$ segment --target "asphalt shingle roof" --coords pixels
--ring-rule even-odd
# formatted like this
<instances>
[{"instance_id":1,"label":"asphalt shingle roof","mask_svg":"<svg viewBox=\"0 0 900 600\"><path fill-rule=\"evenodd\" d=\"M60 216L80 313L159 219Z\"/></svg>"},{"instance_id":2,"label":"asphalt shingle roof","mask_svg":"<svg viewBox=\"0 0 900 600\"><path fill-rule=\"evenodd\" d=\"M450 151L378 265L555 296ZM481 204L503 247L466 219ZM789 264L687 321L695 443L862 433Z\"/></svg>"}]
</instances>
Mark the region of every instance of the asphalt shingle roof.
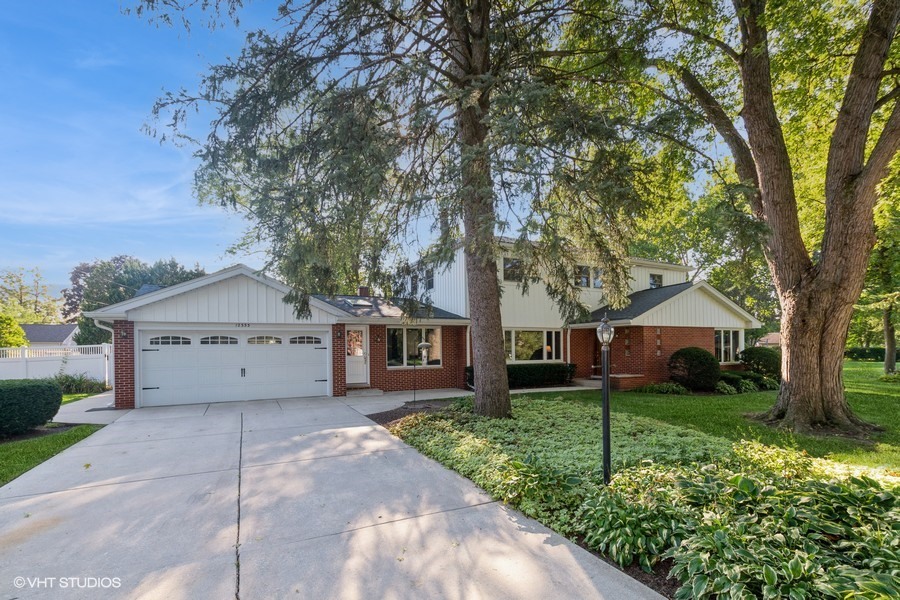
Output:
<instances>
[{"instance_id":1,"label":"asphalt shingle roof","mask_svg":"<svg viewBox=\"0 0 900 600\"><path fill-rule=\"evenodd\" d=\"M670 299L693 287L692 281L683 283L635 292L629 295L630 304L623 309L612 309L607 305L592 312L590 322L598 321L606 315L610 321L635 319Z\"/></svg>"},{"instance_id":2,"label":"asphalt shingle roof","mask_svg":"<svg viewBox=\"0 0 900 600\"><path fill-rule=\"evenodd\" d=\"M332 297L324 295L312 295L317 299L325 302L332 306L359 318L384 318L399 319L404 317L403 309L398 303L402 301L377 297L341 295ZM435 307L426 307L422 306L416 312L414 319L458 319L462 320L465 318L448 311Z\"/></svg>"},{"instance_id":3,"label":"asphalt shingle roof","mask_svg":"<svg viewBox=\"0 0 900 600\"><path fill-rule=\"evenodd\" d=\"M77 324L21 324L26 336L30 343L62 343L77 328Z\"/></svg>"}]
</instances>

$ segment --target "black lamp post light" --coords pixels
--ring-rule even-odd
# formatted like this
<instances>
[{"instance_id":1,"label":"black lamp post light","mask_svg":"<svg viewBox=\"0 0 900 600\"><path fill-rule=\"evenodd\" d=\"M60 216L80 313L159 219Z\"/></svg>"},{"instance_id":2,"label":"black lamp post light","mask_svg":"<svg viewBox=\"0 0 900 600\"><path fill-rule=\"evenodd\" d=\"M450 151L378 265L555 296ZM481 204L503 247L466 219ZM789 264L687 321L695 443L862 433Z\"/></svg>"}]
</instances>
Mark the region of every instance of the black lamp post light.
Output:
<instances>
[{"instance_id":1,"label":"black lamp post light","mask_svg":"<svg viewBox=\"0 0 900 600\"><path fill-rule=\"evenodd\" d=\"M602 435L603 457L603 475L604 483L609 485L611 477L611 453L610 430L610 405L609 378L609 346L614 336L614 327L610 325L608 319L605 315L597 329L597 337L601 344L602 392Z\"/></svg>"},{"instance_id":2,"label":"black lamp post light","mask_svg":"<svg viewBox=\"0 0 900 600\"><path fill-rule=\"evenodd\" d=\"M421 358L421 362L423 365L427 365L427 361L428 351L433 345L427 342L422 342L417 345L417 348ZM417 386L416 369L416 364L414 361L413 365L414 391L413 403L417 402L416 401Z\"/></svg>"}]
</instances>

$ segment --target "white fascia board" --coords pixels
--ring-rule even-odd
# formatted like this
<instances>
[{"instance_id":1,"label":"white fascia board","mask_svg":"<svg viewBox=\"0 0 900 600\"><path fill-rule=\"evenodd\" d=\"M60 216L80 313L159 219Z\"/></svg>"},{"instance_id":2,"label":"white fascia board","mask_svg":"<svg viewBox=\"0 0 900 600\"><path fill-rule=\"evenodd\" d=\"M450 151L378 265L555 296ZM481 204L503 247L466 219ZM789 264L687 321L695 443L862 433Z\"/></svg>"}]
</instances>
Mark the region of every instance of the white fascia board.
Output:
<instances>
[{"instance_id":1,"label":"white fascia board","mask_svg":"<svg viewBox=\"0 0 900 600\"><path fill-rule=\"evenodd\" d=\"M342 319L337 322L341 324L387 325L394 326L408 326L410 327L434 325L439 326L466 326L470 325L470 320L466 319L420 319L408 320L396 318L389 318L379 317L377 318L354 318Z\"/></svg>"},{"instance_id":2,"label":"white fascia board","mask_svg":"<svg viewBox=\"0 0 900 600\"><path fill-rule=\"evenodd\" d=\"M600 326L601 322L599 321L594 322L574 324L569 326L570 329L595 329ZM610 320L609 324L615 327L627 327L635 324L631 319L621 319L619 320Z\"/></svg>"}]
</instances>

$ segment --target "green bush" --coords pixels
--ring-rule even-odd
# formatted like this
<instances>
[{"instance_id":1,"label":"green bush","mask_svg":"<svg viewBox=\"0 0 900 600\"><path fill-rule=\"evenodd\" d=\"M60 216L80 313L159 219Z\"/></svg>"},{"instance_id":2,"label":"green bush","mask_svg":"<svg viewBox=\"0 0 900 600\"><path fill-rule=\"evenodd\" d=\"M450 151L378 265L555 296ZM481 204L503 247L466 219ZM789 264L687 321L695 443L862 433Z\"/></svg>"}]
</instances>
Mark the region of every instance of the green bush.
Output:
<instances>
[{"instance_id":1,"label":"green bush","mask_svg":"<svg viewBox=\"0 0 900 600\"><path fill-rule=\"evenodd\" d=\"M736 373L746 380L753 382L758 389L764 391L775 390L779 389L779 382L776 380L756 372L748 371L737 371Z\"/></svg>"},{"instance_id":2,"label":"green bush","mask_svg":"<svg viewBox=\"0 0 900 600\"><path fill-rule=\"evenodd\" d=\"M722 371L720 375L720 380L726 383L735 389L739 388L743 379L741 375L737 372L729 371Z\"/></svg>"},{"instance_id":3,"label":"green bush","mask_svg":"<svg viewBox=\"0 0 900 600\"><path fill-rule=\"evenodd\" d=\"M751 380L747 379L740 379L737 389L739 393L751 393L759 391L759 387Z\"/></svg>"},{"instance_id":4,"label":"green bush","mask_svg":"<svg viewBox=\"0 0 900 600\"><path fill-rule=\"evenodd\" d=\"M691 390L698 391L713 391L720 377L721 370L717 359L709 351L696 347L687 347L676 351L669 359L668 364L671 379Z\"/></svg>"},{"instance_id":5,"label":"green bush","mask_svg":"<svg viewBox=\"0 0 900 600\"><path fill-rule=\"evenodd\" d=\"M726 395L733 395L739 393L737 389L724 381L720 381L716 383L714 391L719 394Z\"/></svg>"},{"instance_id":6,"label":"green bush","mask_svg":"<svg viewBox=\"0 0 900 600\"><path fill-rule=\"evenodd\" d=\"M844 356L848 359L869 361L884 362L886 350L885 348L871 347L851 347L845 349ZM897 351L897 360L900 360L900 348Z\"/></svg>"},{"instance_id":7,"label":"green bush","mask_svg":"<svg viewBox=\"0 0 900 600\"><path fill-rule=\"evenodd\" d=\"M60 373L48 379L56 383L61 389L63 394L95 394L105 391L106 387L104 383L88 376L86 373L71 374Z\"/></svg>"},{"instance_id":8,"label":"green bush","mask_svg":"<svg viewBox=\"0 0 900 600\"><path fill-rule=\"evenodd\" d=\"M631 391L638 393L667 394L676 395L685 395L690 393L690 390L680 384L672 382L665 382L663 383L651 384L637 388Z\"/></svg>"},{"instance_id":9,"label":"green bush","mask_svg":"<svg viewBox=\"0 0 900 600\"><path fill-rule=\"evenodd\" d=\"M515 364L507 365L507 372L510 389L532 388L569 385L572 381L576 366L575 364L557 363L536 363L532 364ZM470 366L465 368L466 380L469 386L474 386L474 368Z\"/></svg>"},{"instance_id":10,"label":"green bush","mask_svg":"<svg viewBox=\"0 0 900 600\"><path fill-rule=\"evenodd\" d=\"M771 378L780 379L781 371L781 352L777 349L766 347L751 347L745 349L739 353L739 359L748 371L755 372Z\"/></svg>"},{"instance_id":11,"label":"green bush","mask_svg":"<svg viewBox=\"0 0 900 600\"><path fill-rule=\"evenodd\" d=\"M0 348L17 347L27 346L28 342L23 329L12 316L4 315L0 315Z\"/></svg>"},{"instance_id":12,"label":"green bush","mask_svg":"<svg viewBox=\"0 0 900 600\"><path fill-rule=\"evenodd\" d=\"M0 382L0 437L4 437L23 433L44 424L55 416L61 406L62 398L62 391L56 383L46 380L6 380Z\"/></svg>"}]
</instances>

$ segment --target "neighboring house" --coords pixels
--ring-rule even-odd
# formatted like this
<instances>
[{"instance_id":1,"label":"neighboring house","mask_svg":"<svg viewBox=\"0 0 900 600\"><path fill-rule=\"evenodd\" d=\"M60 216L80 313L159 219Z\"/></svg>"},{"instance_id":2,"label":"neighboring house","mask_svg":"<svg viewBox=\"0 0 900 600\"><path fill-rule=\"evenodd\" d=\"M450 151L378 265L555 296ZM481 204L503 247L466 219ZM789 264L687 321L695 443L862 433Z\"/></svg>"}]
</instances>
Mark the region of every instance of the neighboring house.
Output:
<instances>
[{"instance_id":1,"label":"neighboring house","mask_svg":"<svg viewBox=\"0 0 900 600\"><path fill-rule=\"evenodd\" d=\"M21 326L31 347L57 347L62 346L71 347L77 345L73 338L78 332L78 328L77 324L23 324Z\"/></svg>"},{"instance_id":2,"label":"neighboring house","mask_svg":"<svg viewBox=\"0 0 900 600\"><path fill-rule=\"evenodd\" d=\"M455 262L442 272L428 271L422 284L434 305L409 319L391 300L371 297L364 288L358 296L311 296L309 317L297 318L292 307L282 301L291 288L240 264L191 281L155 290L83 316L112 324L115 362L115 403L118 408L307 396L344 396L349 388L372 388L388 391L465 387L464 367L471 364L472 352L464 261L461 248ZM672 352L684 346L700 346L716 354L724 365L732 364L743 343L743 330L760 326L753 317L704 282L686 283L687 267L637 259L630 261L633 281L632 305L624 310L607 310L617 334L612 344L611 370L616 387L627 388L668 379L666 363ZM605 312L603 294L592 268L577 269L586 304L593 309L590 322L566 326L542 286L533 286L526 296L516 289L522 273L514 256L497 259L501 281L504 334L509 363L555 361L576 363L579 378L594 375L598 352L595 329ZM416 348L422 340L433 344L424 365Z\"/></svg>"},{"instance_id":3,"label":"neighboring house","mask_svg":"<svg viewBox=\"0 0 900 600\"><path fill-rule=\"evenodd\" d=\"M780 332L772 332L765 335L758 340L755 345L761 347L766 347L781 348L781 336Z\"/></svg>"},{"instance_id":4,"label":"neighboring house","mask_svg":"<svg viewBox=\"0 0 900 600\"><path fill-rule=\"evenodd\" d=\"M508 250L498 260L498 270L501 281L501 312L508 363L526 363L538 361L562 361L576 364L576 377L584 378L599 374L599 347L595 330L605 314L616 329L615 337L611 345L610 368L615 389L628 389L669 379L667 360L675 350L688 346L697 346L712 352L726 369L738 364L737 354L744 346L744 330L762 326L758 320L704 281L693 283L686 281L690 267L636 258L629 259L631 282L630 305L624 309L614 310L606 306L598 269L591 266L577 266L574 270L575 284L582 288L582 300L592 311L590 321L566 327L555 304L541 285L532 285L526 295L522 293L518 283L522 280L521 262ZM460 246L452 266L443 271L427 270L422 285L436 307L469 317L464 252Z\"/></svg>"}]
</instances>

